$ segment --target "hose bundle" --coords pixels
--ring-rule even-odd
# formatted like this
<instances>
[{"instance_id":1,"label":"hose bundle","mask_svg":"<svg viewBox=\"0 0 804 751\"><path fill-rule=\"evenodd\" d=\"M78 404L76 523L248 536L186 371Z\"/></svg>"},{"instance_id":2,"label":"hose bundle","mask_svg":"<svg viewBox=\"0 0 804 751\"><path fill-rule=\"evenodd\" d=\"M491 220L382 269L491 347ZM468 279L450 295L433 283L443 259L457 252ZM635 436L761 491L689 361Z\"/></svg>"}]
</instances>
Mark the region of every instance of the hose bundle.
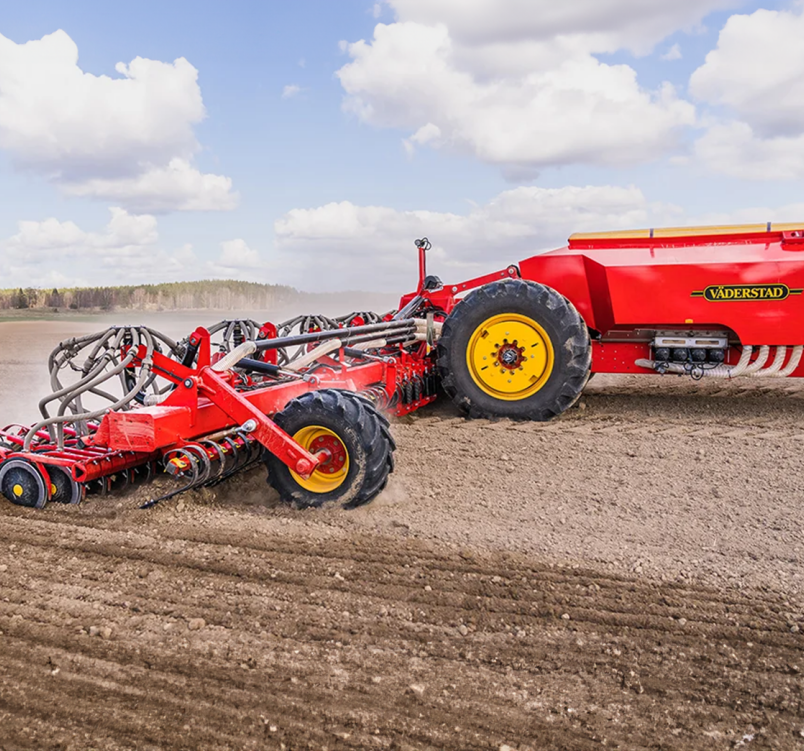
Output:
<instances>
[{"instance_id":1,"label":"hose bundle","mask_svg":"<svg viewBox=\"0 0 804 751\"><path fill-rule=\"evenodd\" d=\"M48 360L52 393L39 401L39 410L43 419L29 430L25 438L24 450L28 451L37 432L47 428L52 442L64 448L64 426L69 424L74 426L79 436L90 433L90 422L113 410L126 410L136 401L143 402L147 389L158 395L172 386L157 384L157 377L152 371L152 357L155 350L176 357L181 353L178 344L163 334L144 326L114 326L95 334L72 338L60 343L51 353ZM90 394L109 403L91 410L83 402ZM76 381L65 385L62 379L70 371L79 375ZM143 345L145 349L141 364L136 365L134 361ZM113 384L116 380L119 384L116 389Z\"/></svg>"}]
</instances>

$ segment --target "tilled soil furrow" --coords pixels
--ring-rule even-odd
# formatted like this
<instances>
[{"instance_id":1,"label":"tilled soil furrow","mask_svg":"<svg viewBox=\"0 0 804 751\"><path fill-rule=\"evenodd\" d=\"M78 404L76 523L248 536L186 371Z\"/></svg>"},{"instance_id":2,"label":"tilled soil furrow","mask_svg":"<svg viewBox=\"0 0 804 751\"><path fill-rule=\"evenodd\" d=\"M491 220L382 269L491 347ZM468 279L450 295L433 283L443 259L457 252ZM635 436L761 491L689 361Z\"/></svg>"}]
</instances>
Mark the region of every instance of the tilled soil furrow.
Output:
<instances>
[{"instance_id":1,"label":"tilled soil furrow","mask_svg":"<svg viewBox=\"0 0 804 751\"><path fill-rule=\"evenodd\" d=\"M796 670L802 656L801 638L787 631L776 598L729 594L739 605L724 603L717 593L694 587L695 605L684 610L685 588L640 583L626 578L602 577L598 586L592 573L539 568L520 556L471 560L415 542L350 540L334 542L330 551L307 548L303 539L282 541L281 551L216 545L211 550L230 553L220 561L204 557L210 546L156 550L156 540L97 542L88 531L51 549L39 535L15 534L19 563L6 564L17 579L0 604L0 628L17 641L9 681L38 686L41 679L25 674L24 665L45 663L48 650L76 667L92 686L71 682L63 692L71 701L38 718L67 728L69 717L81 715L81 724L92 723L94 708L70 713L69 704L84 695L120 708L114 719L98 723L104 733L128 738L122 729L146 717L158 731L142 739L158 744L164 732L196 744L225 747L235 738L254 740L250 723L260 711L283 717L283 737L359 748L378 727L382 738L409 737L440 747L479 747L518 731L545 738L547 720L531 720L515 692L524 690L548 708L555 747L583 748L611 726L605 720L559 713L549 692L558 682L579 682L576 704L597 705L613 691L635 715L650 717L654 702L661 702L670 724L678 722L689 703L704 707L711 723L728 723L736 714L788 729L796 723L800 689ZM71 619L112 624L111 640L58 630L57 620L65 617L62 598ZM111 662L149 695L148 706L108 681ZM423 675L422 695L395 680L390 695L386 677L404 675L408 665L412 681ZM30 573L30 562L59 572L60 583ZM344 711L314 714L316 732L306 730L311 708L335 705ZM197 632L187 632L186 621L200 611L210 620ZM190 730L167 730L167 717L190 717ZM18 699L6 711L23 716L28 705ZM447 683L472 688L468 696L456 696ZM690 616L683 625L669 615L680 610ZM348 727L337 720L344 713L357 713ZM144 567L161 575L155 579L140 579ZM235 700L239 714L217 710ZM454 743L454 729L453 723L463 728L460 743ZM259 617L267 630L257 633L251 624ZM266 681L275 688L268 702L263 694ZM142 644L149 644L147 660L136 652ZM214 728L237 727L233 737ZM177 633L160 629L169 620ZM197 599L210 595L222 604ZM210 657L209 648L226 656ZM631 740L617 736L624 748Z\"/></svg>"},{"instance_id":2,"label":"tilled soil furrow","mask_svg":"<svg viewBox=\"0 0 804 751\"><path fill-rule=\"evenodd\" d=\"M43 640L28 644L34 662L44 663L47 655L47 666L69 662L51 681L67 701L63 706L47 709L47 688L40 695L33 689L21 691L25 700L5 697L7 707L20 709L32 702L43 707L39 712L51 720L63 713L75 720L95 723L106 732L121 738L120 728L131 722L132 712L149 717L161 729L157 735L146 736L146 740L158 744L164 729L182 721L183 741L227 747L231 739L215 728L226 727L238 728L238 737L243 737L244 727L256 727L256 737L262 736L266 730L254 717L272 717L285 734L303 730L310 706L318 707L328 732L319 739L323 742L341 727L340 735L354 736L357 716L344 725L342 715L330 708L335 704L344 707L370 706L366 733L385 726L384 734L393 735L400 716L409 715L412 726L430 703L403 697L389 704L387 694L381 699L379 688L337 684L325 690L305 681L308 672L320 673L320 666L315 663L294 666L294 683L285 678L282 691L269 696L263 695L264 677L254 670L243 673L236 667L216 665L205 659L187 660L156 659L144 669L124 659L116 668L127 671L118 681L127 680L138 686L135 692L108 677L114 651L110 644L104 644L103 657L65 653ZM493 701L481 711L473 706L471 715L464 715L460 699L457 695L444 712L452 721L460 720L464 733L486 735L495 728L503 730L508 710L504 704ZM23 687L31 673L30 661L4 660L3 669L7 675L17 665L18 675L7 676ZM115 706L115 717L104 719L96 716L98 709L105 703ZM442 747L452 747L449 738L432 737L432 732L427 740ZM191 685L198 672L205 676L203 684ZM348 746L360 748L362 740L355 738ZM466 748L479 747L465 740L461 745ZM437 701L429 710L440 711ZM350 670L349 659L341 663ZM78 702L77 709L70 710L73 702ZM281 666L272 666L277 673Z\"/></svg>"},{"instance_id":3,"label":"tilled soil furrow","mask_svg":"<svg viewBox=\"0 0 804 751\"><path fill-rule=\"evenodd\" d=\"M586 597L566 589L593 587L596 607L625 615L633 610L626 605L635 582L619 577L602 577L592 580L582 572L556 569L524 569L509 560L491 567L506 574L505 580L498 574L479 576L477 565L458 560L450 562L442 557L427 560L419 556L420 550L408 543L401 552L392 550L382 555L369 555L349 545L351 556L345 551L326 556L316 551L293 553L285 546L234 549L227 543L230 553L224 560L213 559L198 550L173 552L149 547L126 548L113 543L70 541L59 540L54 547L51 541L24 532L13 539L29 547L14 552L14 556L24 562L41 555L44 570L58 571L62 580L72 567L67 553L80 554L76 567L85 556L107 559L116 569L124 560L137 565L156 565L233 577L239 582L295 584L302 589L331 588L332 562L347 562L357 576L341 577L337 589L347 591L352 585L369 595L358 578L372 568L370 580L380 582L383 588L396 587L394 598L414 603L428 600L420 586L409 583L418 576L393 566L395 553L409 556L410 571L419 571L418 581L439 580L439 592L447 597L455 585L442 575L479 578L475 581L460 581L460 594L485 600L490 597L507 596L506 589L512 589L511 608L514 613L529 614L528 605L582 607ZM652 617L703 617L693 611L708 603L706 593L702 597L694 587L666 586L662 604L646 603L639 593L645 585L636 588L640 614ZM784 607L776 598L740 597L730 593L721 599L720 606L729 611L732 620L761 623ZM305 561L310 564L293 577L283 572L288 555L293 559L295 567ZM563 587L563 593L551 598L550 588ZM483 609L469 599L467 608Z\"/></svg>"},{"instance_id":4,"label":"tilled soil furrow","mask_svg":"<svg viewBox=\"0 0 804 751\"><path fill-rule=\"evenodd\" d=\"M333 541L329 550L326 543L307 543L307 550L293 549L293 543L287 543L280 537L269 537L264 544L249 542L239 544L238 550L255 550L268 555L287 553L293 556L306 555L319 559L353 564L362 562L353 549L337 540ZM10 525L9 539L47 546L64 546L70 529L74 537L76 530L69 525L49 520L40 522L38 516L30 530L25 524L31 520L21 519L19 525ZM201 546L221 546L230 548L230 556L237 543L237 533L210 529L201 534L191 527L182 531L182 536L175 536L175 532L168 532L169 540L182 546L194 541ZM130 534L112 530L102 531L83 527L79 538L98 540L107 537L120 542L106 543L111 555L119 552L118 545L129 546L126 541ZM541 579L557 578L562 581L569 577L578 577L582 572L545 568L534 570L523 570L520 574ZM410 550L391 543L387 554L374 555L372 561L395 563L398 555L409 556L422 554L415 547ZM467 572L475 571L476 567L463 561L446 563L436 555L430 560L424 559L430 568L443 569L452 565L456 571ZM678 588L679 595L689 603L697 596L695 585L687 582L666 586ZM609 580L621 588L622 577L595 572L595 581L604 589ZM141 542L140 547L147 549L160 546L159 538L148 536ZM744 600L735 589L723 595L733 606ZM511 573L506 562L491 574L507 578ZM49 528L53 526L60 527L60 534L53 535ZM755 553L750 553L745 556L749 562L755 560ZM89 548L79 546L79 552ZM787 558L780 558L780 563L786 562Z\"/></svg>"},{"instance_id":5,"label":"tilled soil furrow","mask_svg":"<svg viewBox=\"0 0 804 751\"><path fill-rule=\"evenodd\" d=\"M237 565L222 564L212 565L206 561L187 561L187 554L167 554L159 552L153 557L141 549L134 551L135 558L172 569L174 576L201 575L222 577L230 581L209 580L203 587L220 591L222 586L239 599L244 609L256 598L275 598L277 587L298 589L291 598L310 601L309 592L326 591L325 601L335 596L358 595L366 606L376 605L377 599L410 605L452 609L481 614L485 618L498 617L555 619L566 611L575 622L658 630L668 630L675 627L674 619L687 615L687 620L714 638L735 639L740 634L748 640L759 638L756 633L744 634L738 626L722 622L722 612L715 615L645 601L644 592L631 590L632 584L625 582L622 592L594 598L595 608L587 608L585 604L591 597L570 591L569 595L530 587L515 587L511 589L482 582L437 578L436 572L428 571L427 579L437 586L437 596L424 592L421 584L412 585L404 574L394 578L385 567L375 570L364 564L361 568L362 581L357 582L339 581L319 570L302 570L296 577L278 576L272 572L277 563L271 560L271 573L265 572L265 560L250 561L239 555ZM214 621L216 610L221 615L226 612L227 604L217 609L213 603L200 601L199 593L188 599L171 595L161 598L156 613L169 614L179 610L192 617L205 610ZM768 619L774 615L773 609L767 608L738 611L733 605L728 608L730 617L755 630L767 627ZM126 551L116 548L118 556L112 556L100 547L70 548L84 553L83 560L90 556L117 558ZM73 597L80 602L81 589L86 599L94 600L98 597L83 580ZM56 558L61 560L60 578L69 575L70 561L56 553ZM36 588L38 596L54 585L43 576ZM269 591L258 590L253 593L243 589L244 582L269 587ZM136 587L126 587L125 599L133 598L136 602L139 595ZM14 599L22 602L31 595L24 589ZM258 606L251 611L256 616L264 609ZM50 549L44 548L44 558L54 553ZM779 623L775 629L782 634L783 624ZM320 563L319 558L309 558L308 562ZM114 598L119 608L121 597ZM143 604L138 601L137 607L143 611ZM379 579L378 585L366 585ZM623 599L626 594L633 602Z\"/></svg>"},{"instance_id":6,"label":"tilled soil furrow","mask_svg":"<svg viewBox=\"0 0 804 751\"><path fill-rule=\"evenodd\" d=\"M408 541L401 545L397 540L386 540L387 550L371 551L370 555L349 545L309 543L300 550L298 543L275 538L265 545L242 543L235 550L236 536L225 532L217 533L211 530L208 534L169 538L171 543L199 543L191 553L200 559L195 566L212 568L214 564L237 575L244 574L236 565L221 563L219 559L210 562L205 555L207 546L215 553L220 553L219 548L229 548L227 556L245 562L244 554L255 553L259 556L274 556L274 572L281 572L282 556L288 555L297 561L306 557L325 566L334 563L344 563L355 569L366 564L397 566L400 556L410 556L410 569L422 567L431 572L447 572L465 574L483 574L490 578L498 577L513 585L523 576L530 581L561 584L572 582L584 587L592 583L600 589L600 597L606 597L605 589L610 585L619 591L625 588L624 582L634 582L626 577L595 573L592 581L583 571L518 565L514 567L507 558L495 567L494 561L484 561L482 570L478 565L437 555L429 558L423 555L423 548ZM40 529L23 524L7 536L8 540L44 549L104 556L114 560L128 558L145 563L168 564L171 553L158 538L147 538L135 547L125 546L127 534L111 532L98 534L94 529L85 542L43 536ZM699 591L707 591L694 585L667 583L662 586L688 604L696 600ZM722 595L722 602L732 608L745 604L756 605L756 596L742 597L735 590ZM106 541L105 537L118 537L120 542ZM11 552L8 557L19 558L18 554Z\"/></svg>"}]
</instances>

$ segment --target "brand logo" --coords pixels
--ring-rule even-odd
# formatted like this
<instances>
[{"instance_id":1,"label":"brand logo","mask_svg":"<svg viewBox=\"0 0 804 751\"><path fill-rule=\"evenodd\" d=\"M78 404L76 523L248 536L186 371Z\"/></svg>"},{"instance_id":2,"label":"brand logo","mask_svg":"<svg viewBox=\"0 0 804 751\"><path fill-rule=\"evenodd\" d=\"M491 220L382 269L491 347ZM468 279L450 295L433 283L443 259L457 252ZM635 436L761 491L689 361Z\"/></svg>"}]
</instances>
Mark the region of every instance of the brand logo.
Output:
<instances>
[{"instance_id":1,"label":"brand logo","mask_svg":"<svg viewBox=\"0 0 804 751\"><path fill-rule=\"evenodd\" d=\"M755 285L712 285L701 291L693 291L691 297L701 297L711 302L730 301L781 301L792 295L801 295L804 290L800 289L790 289L786 284L757 284Z\"/></svg>"}]
</instances>

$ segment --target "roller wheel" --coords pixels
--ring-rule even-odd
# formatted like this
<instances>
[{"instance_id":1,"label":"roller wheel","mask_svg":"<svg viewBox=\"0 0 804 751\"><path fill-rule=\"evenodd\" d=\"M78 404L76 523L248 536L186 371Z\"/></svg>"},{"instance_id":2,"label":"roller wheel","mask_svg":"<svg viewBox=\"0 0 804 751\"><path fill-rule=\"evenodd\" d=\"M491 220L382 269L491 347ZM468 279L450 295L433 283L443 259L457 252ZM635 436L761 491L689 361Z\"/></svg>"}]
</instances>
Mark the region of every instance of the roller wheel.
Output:
<instances>
[{"instance_id":1,"label":"roller wheel","mask_svg":"<svg viewBox=\"0 0 804 751\"><path fill-rule=\"evenodd\" d=\"M8 459L0 467L0 491L8 500L17 505L40 509L47 505L48 495L44 479L40 472L30 463L21 459Z\"/></svg>"},{"instance_id":2,"label":"roller wheel","mask_svg":"<svg viewBox=\"0 0 804 751\"><path fill-rule=\"evenodd\" d=\"M310 453L326 451L329 455L314 471L309 479L305 479L290 469L275 456L265 451L264 460L269 472L268 482L279 492L281 500L299 508L305 508L336 504L348 509L368 503L384 489L394 465L393 452L396 447L390 434L388 420L366 399L348 391L326 389L305 394L291 401L273 420Z\"/></svg>"},{"instance_id":3,"label":"roller wheel","mask_svg":"<svg viewBox=\"0 0 804 751\"><path fill-rule=\"evenodd\" d=\"M591 348L588 329L574 306L554 290L541 284L517 279L507 279L486 285L471 293L457 305L445 322L438 346L438 365L444 390L468 416L480 418L505 418L546 421L562 413L577 401L589 377L591 362Z\"/></svg>"},{"instance_id":4,"label":"roller wheel","mask_svg":"<svg viewBox=\"0 0 804 751\"><path fill-rule=\"evenodd\" d=\"M85 494L84 486L76 482L71 476L68 471L57 466L52 465L47 468L51 483L51 501L59 503L70 504L76 504L81 502Z\"/></svg>"}]
</instances>

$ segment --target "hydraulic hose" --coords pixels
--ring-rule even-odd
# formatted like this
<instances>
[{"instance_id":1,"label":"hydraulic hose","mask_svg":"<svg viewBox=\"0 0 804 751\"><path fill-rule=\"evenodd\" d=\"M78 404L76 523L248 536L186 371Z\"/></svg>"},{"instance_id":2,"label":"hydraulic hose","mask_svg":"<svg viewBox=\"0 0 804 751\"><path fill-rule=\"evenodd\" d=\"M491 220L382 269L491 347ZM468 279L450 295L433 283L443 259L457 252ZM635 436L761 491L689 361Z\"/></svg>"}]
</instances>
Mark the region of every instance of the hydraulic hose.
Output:
<instances>
[{"instance_id":1,"label":"hydraulic hose","mask_svg":"<svg viewBox=\"0 0 804 751\"><path fill-rule=\"evenodd\" d=\"M743 372L742 375L747 376L754 374L761 370L767 362L771 348L767 345L761 345L759 351L759 353L756 360L750 364Z\"/></svg>"},{"instance_id":2,"label":"hydraulic hose","mask_svg":"<svg viewBox=\"0 0 804 751\"><path fill-rule=\"evenodd\" d=\"M777 377L788 377L798 368L804 351L804 346L799 345L794 347L787 365L777 374Z\"/></svg>"},{"instance_id":3,"label":"hydraulic hose","mask_svg":"<svg viewBox=\"0 0 804 751\"><path fill-rule=\"evenodd\" d=\"M774 359L770 367L753 374L754 377L773 377L779 372L785 360L787 348L786 346L777 346Z\"/></svg>"}]
</instances>

